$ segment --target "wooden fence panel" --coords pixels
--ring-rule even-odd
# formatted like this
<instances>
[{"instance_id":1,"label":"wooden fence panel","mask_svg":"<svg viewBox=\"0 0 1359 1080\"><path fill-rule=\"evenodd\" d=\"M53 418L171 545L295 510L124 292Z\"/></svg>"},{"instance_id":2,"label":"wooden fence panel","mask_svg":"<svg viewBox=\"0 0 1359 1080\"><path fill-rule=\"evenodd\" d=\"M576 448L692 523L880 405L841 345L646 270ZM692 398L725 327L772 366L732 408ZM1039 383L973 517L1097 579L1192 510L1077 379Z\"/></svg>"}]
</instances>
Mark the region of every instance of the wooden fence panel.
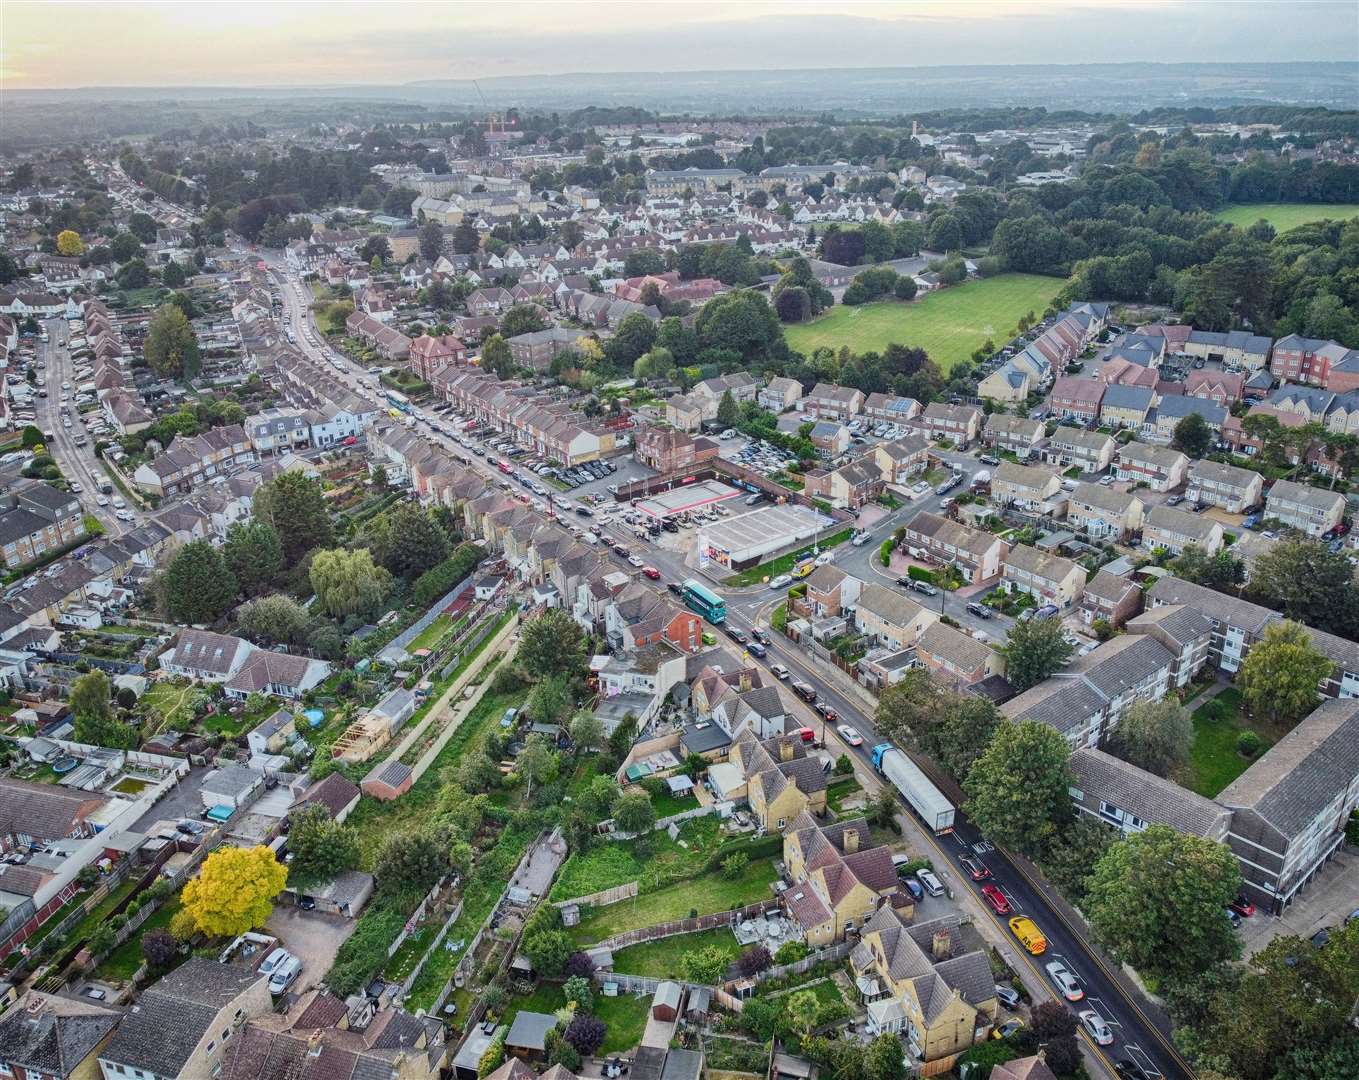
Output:
<instances>
[{"instance_id":1,"label":"wooden fence panel","mask_svg":"<svg viewBox=\"0 0 1359 1080\"><path fill-rule=\"evenodd\" d=\"M608 906L636 896L638 892L638 881L632 881L616 887L554 903L559 908L570 905L589 905L593 907L599 907Z\"/></svg>"}]
</instances>

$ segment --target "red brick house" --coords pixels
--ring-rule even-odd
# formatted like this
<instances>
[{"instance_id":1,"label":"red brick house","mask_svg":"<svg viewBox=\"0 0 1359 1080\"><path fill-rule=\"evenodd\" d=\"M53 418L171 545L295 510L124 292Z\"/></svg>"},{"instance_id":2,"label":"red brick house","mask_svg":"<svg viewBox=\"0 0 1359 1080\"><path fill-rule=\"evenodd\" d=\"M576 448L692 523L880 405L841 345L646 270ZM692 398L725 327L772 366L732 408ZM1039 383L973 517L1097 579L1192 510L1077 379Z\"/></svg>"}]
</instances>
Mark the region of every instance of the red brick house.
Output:
<instances>
[{"instance_id":1,"label":"red brick house","mask_svg":"<svg viewBox=\"0 0 1359 1080\"><path fill-rule=\"evenodd\" d=\"M637 461L661 473L667 473L695 469L705 462L715 460L719 455L719 446L707 438L695 438L686 432L665 428L647 428L636 436L634 454Z\"/></svg>"},{"instance_id":2,"label":"red brick house","mask_svg":"<svg viewBox=\"0 0 1359 1080\"><path fill-rule=\"evenodd\" d=\"M426 381L430 380L435 371L448 366L465 363L467 356L467 350L462 340L452 335L436 336L425 334L411 342L409 353L409 364L412 371Z\"/></svg>"},{"instance_id":3,"label":"red brick house","mask_svg":"<svg viewBox=\"0 0 1359 1080\"><path fill-rule=\"evenodd\" d=\"M360 788L363 793L382 801L392 801L410 790L414 779L412 769L398 760L389 759L379 764L361 781Z\"/></svg>"},{"instance_id":4,"label":"red brick house","mask_svg":"<svg viewBox=\"0 0 1359 1080\"><path fill-rule=\"evenodd\" d=\"M1336 391L1338 386L1332 384L1332 370L1339 368L1340 381L1348 381L1353 375L1355 383L1359 385L1359 354L1334 341L1306 338L1293 334L1275 341L1270 363L1270 370L1275 376L1287 381L1322 387Z\"/></svg>"},{"instance_id":5,"label":"red brick house","mask_svg":"<svg viewBox=\"0 0 1359 1080\"><path fill-rule=\"evenodd\" d=\"M1078 418L1088 422L1097 419L1106 384L1097 379L1065 376L1055 380L1050 398L1051 408L1058 416Z\"/></svg>"},{"instance_id":6,"label":"red brick house","mask_svg":"<svg viewBox=\"0 0 1359 1080\"><path fill-rule=\"evenodd\" d=\"M1210 400L1227 409L1235 402L1241 400L1245 379L1244 375L1212 370L1193 370L1188 376L1185 386L1186 396Z\"/></svg>"}]
</instances>

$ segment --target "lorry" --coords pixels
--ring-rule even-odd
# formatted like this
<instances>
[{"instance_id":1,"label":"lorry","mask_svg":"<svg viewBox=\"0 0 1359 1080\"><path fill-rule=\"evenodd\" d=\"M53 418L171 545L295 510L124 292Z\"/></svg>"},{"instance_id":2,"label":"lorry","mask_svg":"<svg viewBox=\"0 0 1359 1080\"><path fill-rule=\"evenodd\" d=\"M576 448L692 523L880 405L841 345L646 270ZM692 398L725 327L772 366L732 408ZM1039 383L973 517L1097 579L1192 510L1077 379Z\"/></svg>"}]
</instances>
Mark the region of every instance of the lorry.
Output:
<instances>
[{"instance_id":1,"label":"lorry","mask_svg":"<svg viewBox=\"0 0 1359 1080\"><path fill-rule=\"evenodd\" d=\"M938 835L953 831L956 808L952 802L935 786L918 766L902 751L888 742L874 746L871 755L872 766L892 784L921 819Z\"/></svg>"}]
</instances>

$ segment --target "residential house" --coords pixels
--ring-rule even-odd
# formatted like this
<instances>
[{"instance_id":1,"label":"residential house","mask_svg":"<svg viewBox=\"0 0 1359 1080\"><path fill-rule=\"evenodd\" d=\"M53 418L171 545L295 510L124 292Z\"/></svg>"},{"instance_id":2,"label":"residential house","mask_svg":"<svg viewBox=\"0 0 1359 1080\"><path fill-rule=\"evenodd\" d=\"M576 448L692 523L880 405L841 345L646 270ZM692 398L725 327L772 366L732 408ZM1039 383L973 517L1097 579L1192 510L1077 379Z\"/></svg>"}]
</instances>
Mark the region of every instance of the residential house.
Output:
<instances>
[{"instance_id":1,"label":"residential house","mask_svg":"<svg viewBox=\"0 0 1359 1080\"><path fill-rule=\"evenodd\" d=\"M898 592L874 583L863 584L854 613L854 624L859 633L872 637L877 644L900 649L915 645L923 631L939 620L939 615Z\"/></svg>"},{"instance_id":2,"label":"residential house","mask_svg":"<svg viewBox=\"0 0 1359 1080\"><path fill-rule=\"evenodd\" d=\"M42 784L6 777L0 779L0 853L8 854L18 848L70 839L82 839L94 835L97 829L91 819L109 800L103 796L54 784Z\"/></svg>"},{"instance_id":3,"label":"residential house","mask_svg":"<svg viewBox=\"0 0 1359 1080\"><path fill-rule=\"evenodd\" d=\"M783 893L783 901L790 917L802 930L808 944L819 947L845 940L846 932L862 928L883 899L898 896L900 889L889 847L873 844L866 820L852 818L826 825L819 824L811 814L803 810L792 822L783 839L783 858L792 885Z\"/></svg>"},{"instance_id":4,"label":"residential house","mask_svg":"<svg viewBox=\"0 0 1359 1080\"><path fill-rule=\"evenodd\" d=\"M1189 546L1196 546L1209 555L1215 554L1223 547L1224 531L1221 524L1210 517L1163 505L1152 506L1146 514L1141 545L1149 551L1164 549L1176 555L1181 554Z\"/></svg>"},{"instance_id":5,"label":"residential house","mask_svg":"<svg viewBox=\"0 0 1359 1080\"><path fill-rule=\"evenodd\" d=\"M863 392L854 388L825 383L817 383L813 388L802 400L804 413L813 418L822 418L848 422L857 416L862 409L865 399Z\"/></svg>"},{"instance_id":6,"label":"residential house","mask_svg":"<svg viewBox=\"0 0 1359 1080\"><path fill-rule=\"evenodd\" d=\"M838 509L857 509L881 495L884 487L884 478L879 469L874 455L868 455L832 471L814 470L805 473L804 494L810 497L823 499Z\"/></svg>"},{"instance_id":7,"label":"residential house","mask_svg":"<svg viewBox=\"0 0 1359 1080\"><path fill-rule=\"evenodd\" d=\"M124 1015L118 1010L107 1008L92 1000L29 990L0 1015L0 1076L22 1080L91 1080L98 1075L97 1059Z\"/></svg>"},{"instance_id":8,"label":"residential house","mask_svg":"<svg viewBox=\"0 0 1359 1080\"><path fill-rule=\"evenodd\" d=\"M802 386L797 380L781 376L777 376L770 379L767 385L757 393L757 402L761 407L778 414L793 408L803 395Z\"/></svg>"},{"instance_id":9,"label":"residential house","mask_svg":"<svg viewBox=\"0 0 1359 1080\"><path fill-rule=\"evenodd\" d=\"M845 425L834 421L818 420L813 425L807 436L823 457L830 458L838 457L848 450L851 440L851 433Z\"/></svg>"},{"instance_id":10,"label":"residential house","mask_svg":"<svg viewBox=\"0 0 1359 1080\"><path fill-rule=\"evenodd\" d=\"M902 544L911 556L957 568L964 581L974 585L993 581L999 577L1009 546L993 533L971 528L931 512L923 510L906 524Z\"/></svg>"},{"instance_id":11,"label":"residential house","mask_svg":"<svg viewBox=\"0 0 1359 1080\"><path fill-rule=\"evenodd\" d=\"M871 1034L886 1032L901 1035L912 1059L921 1062L950 1061L983 1039L998 1013L995 984L983 942L965 934L957 913L921 922L912 922L886 903L877 909L861 929L859 942L849 958L856 977L869 979L875 995L867 1004L866 1030Z\"/></svg>"},{"instance_id":12,"label":"residential house","mask_svg":"<svg viewBox=\"0 0 1359 1080\"><path fill-rule=\"evenodd\" d=\"M1186 498L1192 501L1218 507L1232 514L1243 514L1262 501L1263 477L1259 472L1206 459L1199 459L1192 462L1189 468Z\"/></svg>"},{"instance_id":13,"label":"residential house","mask_svg":"<svg viewBox=\"0 0 1359 1080\"><path fill-rule=\"evenodd\" d=\"M987 417L983 437L986 444L998 450L1005 450L1015 453L1022 461L1028 459L1036 450L1045 433L1044 425L1039 421L1007 414L994 413Z\"/></svg>"},{"instance_id":14,"label":"residential house","mask_svg":"<svg viewBox=\"0 0 1359 1080\"><path fill-rule=\"evenodd\" d=\"M1082 482L1068 496L1067 527L1080 532L1093 539L1106 540L1121 543L1142 529L1145 505L1135 495L1116 490L1112 487L1094 483Z\"/></svg>"},{"instance_id":15,"label":"residential house","mask_svg":"<svg viewBox=\"0 0 1359 1080\"><path fill-rule=\"evenodd\" d=\"M1231 405L1242 400L1245 377L1240 374L1229 373L1213 369L1191 371L1186 378L1185 391L1187 396L1207 399L1226 409L1230 409Z\"/></svg>"},{"instance_id":16,"label":"residential house","mask_svg":"<svg viewBox=\"0 0 1359 1080\"><path fill-rule=\"evenodd\" d=\"M932 672L960 685L971 686L989 677L1003 674L1005 667L1004 657L984 643L939 621L927 628L916 643L916 654L919 661Z\"/></svg>"},{"instance_id":17,"label":"residential house","mask_svg":"<svg viewBox=\"0 0 1359 1080\"><path fill-rule=\"evenodd\" d=\"M1005 404L1012 404L1025 401L1032 391L1034 381L1029 370L1012 358L978 382L977 396Z\"/></svg>"},{"instance_id":18,"label":"residential house","mask_svg":"<svg viewBox=\"0 0 1359 1080\"><path fill-rule=\"evenodd\" d=\"M1191 414L1199 415L1215 435L1221 431L1223 425L1230 415L1227 408L1207 398L1191 397L1180 395L1166 395L1161 397L1159 403L1144 423L1143 431L1146 437L1168 442L1173 439L1177 426Z\"/></svg>"},{"instance_id":19,"label":"residential house","mask_svg":"<svg viewBox=\"0 0 1359 1080\"><path fill-rule=\"evenodd\" d=\"M435 372L441 368L463 364L467 361L468 351L462 340L450 334L439 336L424 334L412 341L409 351L409 364L411 371L427 382L431 380Z\"/></svg>"},{"instance_id":20,"label":"residential house","mask_svg":"<svg viewBox=\"0 0 1359 1080\"><path fill-rule=\"evenodd\" d=\"M990 1075L990 1080L1057 1080L1056 1075L1047 1064L1044 1055L1040 1052L1039 1054L1021 1058L1015 1058L994 1066Z\"/></svg>"},{"instance_id":21,"label":"residential house","mask_svg":"<svg viewBox=\"0 0 1359 1080\"><path fill-rule=\"evenodd\" d=\"M1180 348L1180 352L1198 359L1222 363L1229 368L1242 368L1248 371L1256 371L1269 364L1272 342L1270 338L1241 331L1218 332L1192 331Z\"/></svg>"},{"instance_id":22,"label":"residential house","mask_svg":"<svg viewBox=\"0 0 1359 1080\"><path fill-rule=\"evenodd\" d=\"M1161 643L1172 655L1170 682L1171 688L1180 689L1186 687L1208 662L1213 626L1208 617L1185 605L1159 607L1135 616L1126 623L1127 633L1149 635Z\"/></svg>"},{"instance_id":23,"label":"residential house","mask_svg":"<svg viewBox=\"0 0 1359 1080\"><path fill-rule=\"evenodd\" d=\"M674 395L665 402L665 422L680 431L694 432L700 429L704 420L707 402L696 398L692 395Z\"/></svg>"},{"instance_id":24,"label":"residential house","mask_svg":"<svg viewBox=\"0 0 1359 1080\"><path fill-rule=\"evenodd\" d=\"M1334 529L1342 520L1345 508L1345 498L1341 493L1317 488L1287 480L1276 481L1265 497L1265 516L1279 521L1282 525L1300 530L1310 536L1317 537Z\"/></svg>"},{"instance_id":25,"label":"residential house","mask_svg":"<svg viewBox=\"0 0 1359 1080\"><path fill-rule=\"evenodd\" d=\"M1054 382L1049 399L1050 408L1058 417L1073 417L1087 423L1098 421L1102 399L1107 388L1100 380L1082 377L1062 376Z\"/></svg>"},{"instance_id":26,"label":"residential house","mask_svg":"<svg viewBox=\"0 0 1359 1080\"><path fill-rule=\"evenodd\" d=\"M518 335L507 340L515 364L539 372L545 372L557 355L565 352L578 353L582 342L592 336L584 331L563 327L552 327L542 330Z\"/></svg>"},{"instance_id":27,"label":"residential house","mask_svg":"<svg viewBox=\"0 0 1359 1080\"><path fill-rule=\"evenodd\" d=\"M1099 419L1101 424L1120 429L1142 430L1156 398L1154 389L1142 386L1117 384L1107 386L1101 401Z\"/></svg>"},{"instance_id":28,"label":"residential house","mask_svg":"<svg viewBox=\"0 0 1359 1080\"><path fill-rule=\"evenodd\" d=\"M1352 368L1354 351L1334 341L1305 338L1296 334L1291 334L1274 342L1270 366L1271 374L1285 381L1332 389L1331 371L1342 364Z\"/></svg>"},{"instance_id":29,"label":"residential house","mask_svg":"<svg viewBox=\"0 0 1359 1080\"><path fill-rule=\"evenodd\" d=\"M918 420L933 438L950 440L958 449L964 449L976 439L980 431L983 415L982 410L971 405L955 405L932 401L925 408Z\"/></svg>"},{"instance_id":30,"label":"residential house","mask_svg":"<svg viewBox=\"0 0 1359 1080\"><path fill-rule=\"evenodd\" d=\"M730 760L743 777L745 796L758 826L769 832L781 832L804 812L823 813L826 805L826 775L818 758L808 756L800 736L795 733L762 740L748 730L742 732L731 745Z\"/></svg>"},{"instance_id":31,"label":"residential house","mask_svg":"<svg viewBox=\"0 0 1359 1080\"><path fill-rule=\"evenodd\" d=\"M638 462L663 474L694 470L719 458L720 448L715 442L705 438L694 438L684 431L671 428L652 427L643 429L634 436L634 456Z\"/></svg>"},{"instance_id":32,"label":"residential house","mask_svg":"<svg viewBox=\"0 0 1359 1080\"><path fill-rule=\"evenodd\" d=\"M1093 747L1077 747L1070 756L1069 764L1074 780L1070 790L1076 810L1118 830L1124 835L1143 831L1151 824L1168 825L1179 832L1220 843L1225 842L1233 814L1220 804L1186 789L1175 783Z\"/></svg>"},{"instance_id":33,"label":"residential house","mask_svg":"<svg viewBox=\"0 0 1359 1080\"><path fill-rule=\"evenodd\" d=\"M139 487L159 497L184 493L254 462L256 456L251 440L242 426L233 424L207 430L194 436L176 435L164 451L136 469L132 478ZM303 421L302 430L310 431Z\"/></svg>"},{"instance_id":34,"label":"residential house","mask_svg":"<svg viewBox=\"0 0 1359 1080\"><path fill-rule=\"evenodd\" d=\"M1117 444L1111 436L1081 428L1059 425L1042 450L1044 460L1063 469L1073 466L1079 467L1084 473L1099 473L1107 469L1112 461Z\"/></svg>"},{"instance_id":35,"label":"residential house","mask_svg":"<svg viewBox=\"0 0 1359 1080\"><path fill-rule=\"evenodd\" d=\"M273 457L306 448L310 442L310 426L304 410L288 408L268 408L247 418L244 428L252 448L259 457Z\"/></svg>"},{"instance_id":36,"label":"residential house","mask_svg":"<svg viewBox=\"0 0 1359 1080\"><path fill-rule=\"evenodd\" d=\"M1007 460L1001 462L994 473L991 484L992 500L997 506L1015 508L1031 514L1061 517L1065 511L1067 500L1058 475L1044 468L1022 465Z\"/></svg>"},{"instance_id":37,"label":"residential house","mask_svg":"<svg viewBox=\"0 0 1359 1080\"><path fill-rule=\"evenodd\" d=\"M1002 573L1002 585L1008 591L1026 593L1034 597L1040 604L1051 604L1061 609L1069 607L1079 599L1087 578L1087 572L1084 567L1070 559L1043 552L1032 546L1020 544L1012 547L1006 557Z\"/></svg>"},{"instance_id":38,"label":"residential house","mask_svg":"<svg viewBox=\"0 0 1359 1080\"><path fill-rule=\"evenodd\" d=\"M1114 628L1121 628L1128 619L1140 613L1143 603L1143 591L1131 578L1117 575L1102 569L1085 586L1078 606L1082 620L1088 626L1101 619Z\"/></svg>"},{"instance_id":39,"label":"residential house","mask_svg":"<svg viewBox=\"0 0 1359 1080\"><path fill-rule=\"evenodd\" d=\"M755 401L759 386L747 372L741 371L700 381L693 388L692 393L708 398L714 403L714 410L719 405L725 394L729 393L738 404Z\"/></svg>"},{"instance_id":40,"label":"residential house","mask_svg":"<svg viewBox=\"0 0 1359 1080\"><path fill-rule=\"evenodd\" d=\"M1216 797L1216 801L1233 812L1227 842L1240 861L1245 895L1271 913L1279 914L1345 842L1346 823L1359 803L1359 699L1326 701L1287 734Z\"/></svg>"},{"instance_id":41,"label":"residential house","mask_svg":"<svg viewBox=\"0 0 1359 1080\"><path fill-rule=\"evenodd\" d=\"M892 441L879 443L873 448L872 456L885 484L904 485L928 467L930 444L922 435L908 434Z\"/></svg>"},{"instance_id":42,"label":"residential house","mask_svg":"<svg viewBox=\"0 0 1359 1080\"><path fill-rule=\"evenodd\" d=\"M87 535L81 504L75 496L44 483L23 482L0 492L0 566L11 569L19 567L74 544Z\"/></svg>"},{"instance_id":43,"label":"residential house","mask_svg":"<svg viewBox=\"0 0 1359 1080\"><path fill-rule=\"evenodd\" d=\"M1131 442L1119 449L1115 465L1117 480L1145 484L1154 492L1170 492L1186 482L1189 463L1187 455L1173 449L1136 442Z\"/></svg>"},{"instance_id":44,"label":"residential house","mask_svg":"<svg viewBox=\"0 0 1359 1080\"><path fill-rule=\"evenodd\" d=\"M272 1011L272 1001L267 986L268 978L246 964L222 964L211 958L195 955L142 992L135 1008L125 1014L112 1039L97 1058L104 1080L194 1080L217 1075L230 1043L248 1020Z\"/></svg>"},{"instance_id":45,"label":"residential house","mask_svg":"<svg viewBox=\"0 0 1359 1080\"><path fill-rule=\"evenodd\" d=\"M297 805L297 810L314 804L323 806L332 820L342 825L360 801L362 793L360 788L340 772L332 772L321 780L314 783L304 792Z\"/></svg>"},{"instance_id":46,"label":"residential house","mask_svg":"<svg viewBox=\"0 0 1359 1080\"><path fill-rule=\"evenodd\" d=\"M876 422L901 425L919 415L921 411L920 403L913 398L890 395L875 392L869 394L864 403L863 412L864 416Z\"/></svg>"},{"instance_id":47,"label":"residential house","mask_svg":"<svg viewBox=\"0 0 1359 1080\"><path fill-rule=\"evenodd\" d=\"M255 651L255 647L242 638L193 629L179 630L169 647L159 655L159 666L167 673L201 681L225 682L236 675Z\"/></svg>"},{"instance_id":48,"label":"residential house","mask_svg":"<svg viewBox=\"0 0 1359 1080\"><path fill-rule=\"evenodd\" d=\"M839 616L848 608L852 608L858 600L864 582L831 564L826 564L816 568L805 580L806 586L805 603L817 618Z\"/></svg>"},{"instance_id":49,"label":"residential house","mask_svg":"<svg viewBox=\"0 0 1359 1080\"><path fill-rule=\"evenodd\" d=\"M153 414L142 405L138 398L120 386L99 390L102 411L112 426L123 436L141 433L155 421Z\"/></svg>"}]
</instances>

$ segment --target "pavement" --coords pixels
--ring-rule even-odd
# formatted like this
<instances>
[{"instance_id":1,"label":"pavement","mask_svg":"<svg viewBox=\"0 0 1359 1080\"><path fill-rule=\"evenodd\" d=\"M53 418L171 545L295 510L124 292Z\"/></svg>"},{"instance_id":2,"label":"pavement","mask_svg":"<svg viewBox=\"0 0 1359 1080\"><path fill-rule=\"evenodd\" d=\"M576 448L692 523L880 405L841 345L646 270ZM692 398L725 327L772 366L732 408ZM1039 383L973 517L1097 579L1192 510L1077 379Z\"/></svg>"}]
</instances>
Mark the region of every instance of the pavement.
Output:
<instances>
[{"instance_id":1,"label":"pavement","mask_svg":"<svg viewBox=\"0 0 1359 1080\"><path fill-rule=\"evenodd\" d=\"M1343 845L1331 860L1325 864L1309 884L1303 887L1281 916L1270 916L1258 911L1255 915L1244 919L1238 933L1242 940L1244 954L1248 957L1261 950L1277 936L1294 935L1307 939L1321 929L1342 926L1349 915L1359 909L1359 852Z\"/></svg>"},{"instance_id":2,"label":"pavement","mask_svg":"<svg viewBox=\"0 0 1359 1080\"><path fill-rule=\"evenodd\" d=\"M302 961L302 971L291 991L299 995L316 986L332 966L339 948L355 930L356 920L315 910L305 911L295 906L283 904L275 906L264 926L265 930L279 938L281 944Z\"/></svg>"},{"instance_id":3,"label":"pavement","mask_svg":"<svg viewBox=\"0 0 1359 1080\"><path fill-rule=\"evenodd\" d=\"M205 766L196 766L191 769L161 800L130 827L132 831L146 832L163 819L177 821L183 818L198 819L205 808L201 800L201 790L204 779L212 770Z\"/></svg>"}]
</instances>

